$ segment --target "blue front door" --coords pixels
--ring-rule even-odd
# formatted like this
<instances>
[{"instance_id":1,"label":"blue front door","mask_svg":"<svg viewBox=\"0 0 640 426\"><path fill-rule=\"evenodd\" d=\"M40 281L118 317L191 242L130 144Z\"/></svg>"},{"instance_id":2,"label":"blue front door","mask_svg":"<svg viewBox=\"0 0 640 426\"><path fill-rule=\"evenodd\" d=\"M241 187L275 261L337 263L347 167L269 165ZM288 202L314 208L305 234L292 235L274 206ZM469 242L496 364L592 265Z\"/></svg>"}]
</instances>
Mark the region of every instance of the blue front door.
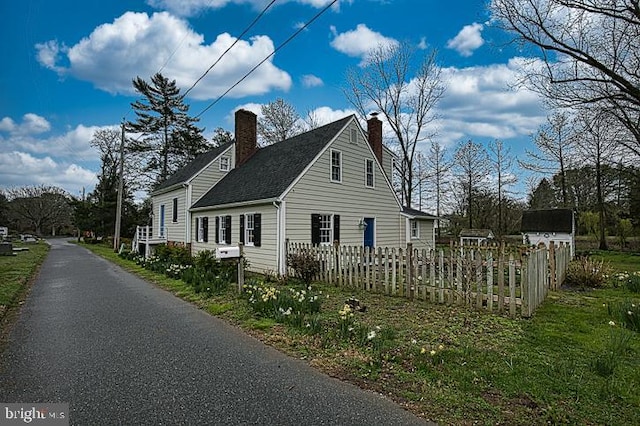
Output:
<instances>
[{"instance_id":1,"label":"blue front door","mask_svg":"<svg viewBox=\"0 0 640 426\"><path fill-rule=\"evenodd\" d=\"M364 232L364 246L367 247L373 248L375 243L374 239L375 231L375 218L364 218L365 227Z\"/></svg>"}]
</instances>

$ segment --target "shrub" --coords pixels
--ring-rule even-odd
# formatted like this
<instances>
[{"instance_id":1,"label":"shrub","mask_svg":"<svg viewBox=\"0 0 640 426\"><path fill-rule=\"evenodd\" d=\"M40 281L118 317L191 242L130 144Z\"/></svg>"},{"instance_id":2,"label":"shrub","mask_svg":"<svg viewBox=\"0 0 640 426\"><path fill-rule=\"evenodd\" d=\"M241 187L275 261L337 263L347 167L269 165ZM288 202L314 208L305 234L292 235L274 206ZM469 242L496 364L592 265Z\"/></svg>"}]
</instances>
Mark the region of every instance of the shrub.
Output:
<instances>
[{"instance_id":1,"label":"shrub","mask_svg":"<svg viewBox=\"0 0 640 426\"><path fill-rule=\"evenodd\" d=\"M611 272L611 268L608 263L590 258L585 256L578 258L570 263L567 272L566 283L570 286L578 287L582 289L593 288L600 288L605 286Z\"/></svg>"},{"instance_id":2,"label":"shrub","mask_svg":"<svg viewBox=\"0 0 640 426\"><path fill-rule=\"evenodd\" d=\"M289 267L293 269L296 277L302 280L304 283L309 284L320 271L320 262L310 250L302 250L298 253L289 254L287 259Z\"/></svg>"},{"instance_id":3,"label":"shrub","mask_svg":"<svg viewBox=\"0 0 640 426\"><path fill-rule=\"evenodd\" d=\"M155 249L155 256L164 262L172 264L187 265L192 264L192 259L191 255L189 251L186 247L180 246L168 246L164 244L158 245Z\"/></svg>"}]
</instances>

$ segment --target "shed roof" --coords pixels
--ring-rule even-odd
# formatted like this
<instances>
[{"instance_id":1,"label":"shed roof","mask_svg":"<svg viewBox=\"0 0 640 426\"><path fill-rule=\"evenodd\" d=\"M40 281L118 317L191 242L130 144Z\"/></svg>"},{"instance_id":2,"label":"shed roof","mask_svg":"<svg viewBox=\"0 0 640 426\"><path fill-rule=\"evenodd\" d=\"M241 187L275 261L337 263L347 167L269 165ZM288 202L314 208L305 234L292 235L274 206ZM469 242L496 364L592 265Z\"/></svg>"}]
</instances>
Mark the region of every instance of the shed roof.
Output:
<instances>
[{"instance_id":1,"label":"shed roof","mask_svg":"<svg viewBox=\"0 0 640 426\"><path fill-rule=\"evenodd\" d=\"M572 233L574 228L574 212L570 209L543 209L539 210L529 210L523 212L521 224L521 232L555 232Z\"/></svg>"},{"instance_id":2,"label":"shed roof","mask_svg":"<svg viewBox=\"0 0 640 426\"><path fill-rule=\"evenodd\" d=\"M462 229L460 232L459 237L464 238L494 238L493 232L489 229Z\"/></svg>"}]
</instances>

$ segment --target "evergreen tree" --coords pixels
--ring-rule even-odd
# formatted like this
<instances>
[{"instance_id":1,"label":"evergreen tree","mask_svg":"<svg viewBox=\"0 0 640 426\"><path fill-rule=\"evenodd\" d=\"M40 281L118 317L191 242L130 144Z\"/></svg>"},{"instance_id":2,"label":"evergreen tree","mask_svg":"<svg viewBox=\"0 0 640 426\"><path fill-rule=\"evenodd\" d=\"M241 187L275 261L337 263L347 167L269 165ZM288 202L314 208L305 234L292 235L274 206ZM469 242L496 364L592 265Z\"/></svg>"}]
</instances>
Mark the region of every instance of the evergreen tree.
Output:
<instances>
[{"instance_id":1,"label":"evergreen tree","mask_svg":"<svg viewBox=\"0 0 640 426\"><path fill-rule=\"evenodd\" d=\"M139 156L140 172L148 178L153 186L163 181L178 169L193 159L197 155L208 150L210 146L202 135L203 129L196 127L198 119L188 116L189 106L184 103L184 98L176 84L175 80L171 81L158 72L151 79L151 85L138 76L132 81L135 89L143 98L134 102L132 106L137 117L137 121L128 123L128 127L131 132L139 133L141 137L129 144L129 151Z\"/></svg>"}]
</instances>

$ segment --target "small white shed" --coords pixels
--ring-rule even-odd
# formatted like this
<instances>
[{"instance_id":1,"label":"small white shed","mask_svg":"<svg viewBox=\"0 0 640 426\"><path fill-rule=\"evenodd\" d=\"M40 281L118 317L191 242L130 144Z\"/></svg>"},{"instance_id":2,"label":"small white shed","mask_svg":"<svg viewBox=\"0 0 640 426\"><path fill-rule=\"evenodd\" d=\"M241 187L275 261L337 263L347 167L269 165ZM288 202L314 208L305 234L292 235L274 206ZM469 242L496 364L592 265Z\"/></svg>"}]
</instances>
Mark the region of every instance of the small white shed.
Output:
<instances>
[{"instance_id":1,"label":"small white shed","mask_svg":"<svg viewBox=\"0 0 640 426\"><path fill-rule=\"evenodd\" d=\"M556 246L560 243L566 243L570 245L571 256L573 257L575 253L575 218L573 210L569 209L545 209L543 210L529 210L523 212L521 227L521 232L523 236L523 244L536 246L542 243L548 248L551 240Z\"/></svg>"}]
</instances>

